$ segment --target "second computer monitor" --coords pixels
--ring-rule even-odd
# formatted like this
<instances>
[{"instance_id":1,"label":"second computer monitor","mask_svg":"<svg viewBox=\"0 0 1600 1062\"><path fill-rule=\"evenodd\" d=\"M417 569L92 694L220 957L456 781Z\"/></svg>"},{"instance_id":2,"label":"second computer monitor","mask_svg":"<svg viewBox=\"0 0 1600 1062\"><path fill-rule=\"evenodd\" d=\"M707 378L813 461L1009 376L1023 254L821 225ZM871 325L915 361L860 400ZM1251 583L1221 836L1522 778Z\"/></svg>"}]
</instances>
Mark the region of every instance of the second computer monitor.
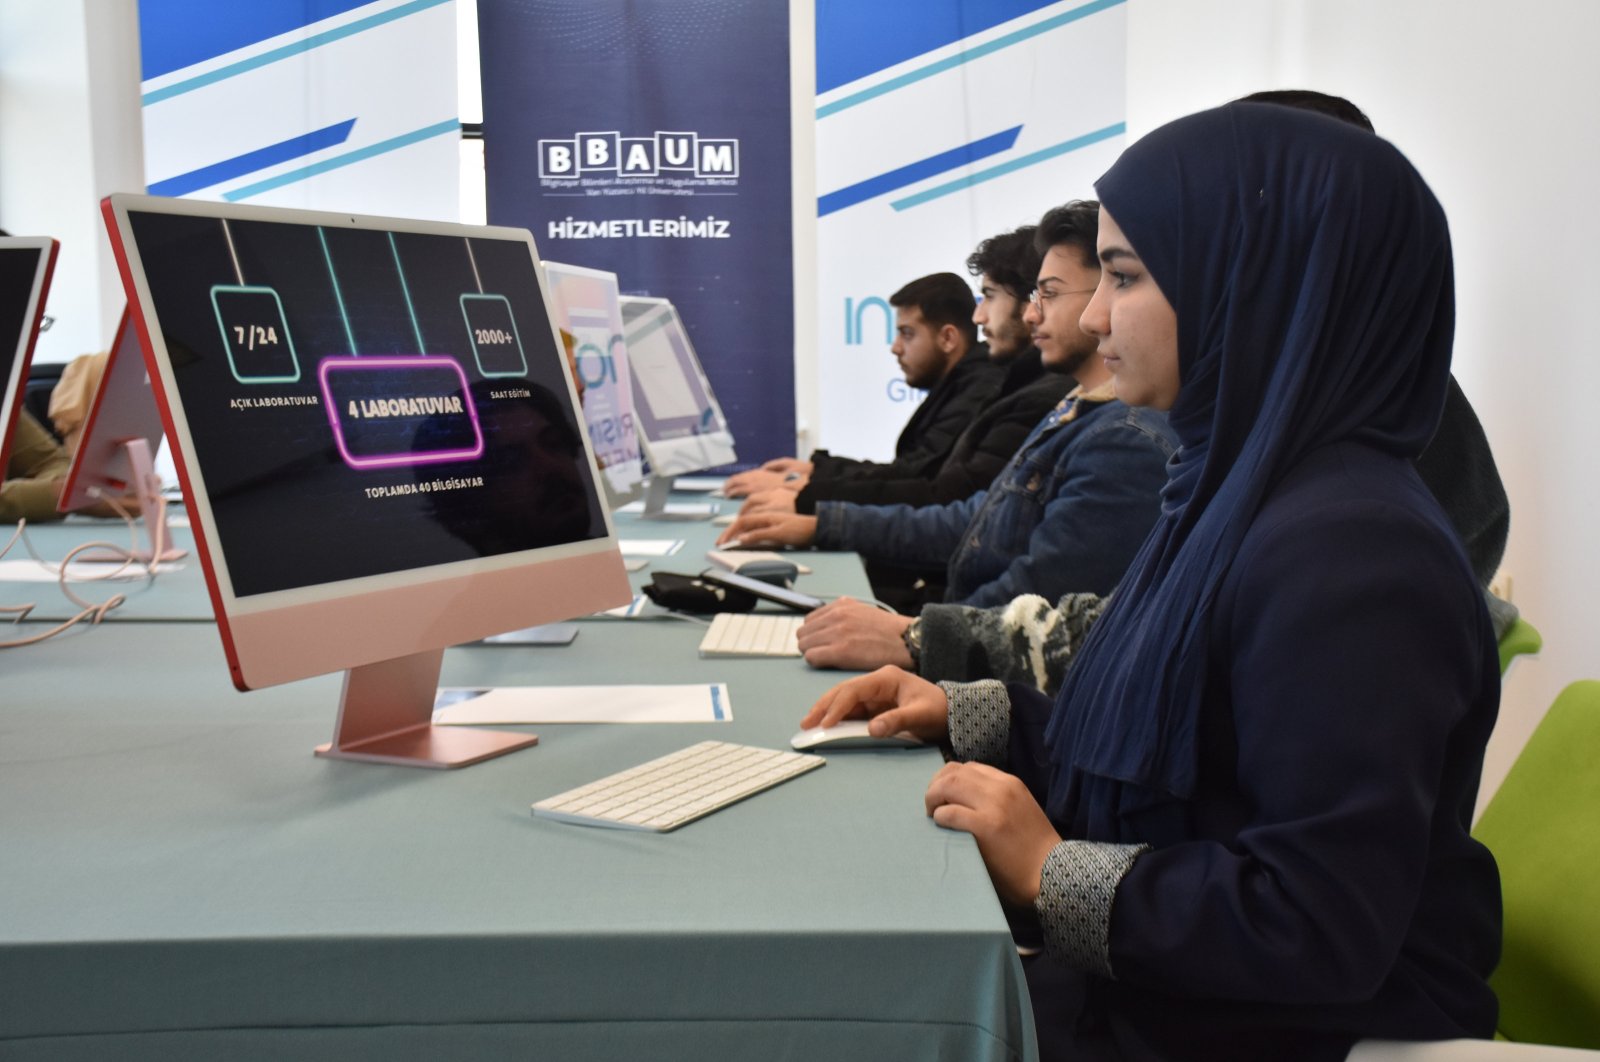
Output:
<instances>
[{"instance_id":1,"label":"second computer monitor","mask_svg":"<svg viewBox=\"0 0 1600 1062\"><path fill-rule=\"evenodd\" d=\"M0 479L5 477L15 423L21 409L28 368L42 319L44 304L59 245L50 238L0 237Z\"/></svg>"},{"instance_id":2,"label":"second computer monitor","mask_svg":"<svg viewBox=\"0 0 1600 1062\"><path fill-rule=\"evenodd\" d=\"M129 312L125 309L91 402L57 506L63 512L82 509L102 500L130 499L143 514L148 547L135 553L137 560L177 560L183 553L170 549L166 533L165 502L153 464L163 431L148 372Z\"/></svg>"},{"instance_id":3,"label":"second computer monitor","mask_svg":"<svg viewBox=\"0 0 1600 1062\"><path fill-rule=\"evenodd\" d=\"M590 440L602 472L603 483L612 498L623 499L635 491L644 476L636 420L633 386L624 337L617 276L610 272L547 261L543 263L559 328L570 339L577 376L583 388L582 405Z\"/></svg>"},{"instance_id":4,"label":"second computer monitor","mask_svg":"<svg viewBox=\"0 0 1600 1062\"><path fill-rule=\"evenodd\" d=\"M633 377L640 435L653 476L653 486L672 477L728 465L736 460L733 438L677 311L668 299L626 296L621 299L625 338Z\"/></svg>"}]
</instances>

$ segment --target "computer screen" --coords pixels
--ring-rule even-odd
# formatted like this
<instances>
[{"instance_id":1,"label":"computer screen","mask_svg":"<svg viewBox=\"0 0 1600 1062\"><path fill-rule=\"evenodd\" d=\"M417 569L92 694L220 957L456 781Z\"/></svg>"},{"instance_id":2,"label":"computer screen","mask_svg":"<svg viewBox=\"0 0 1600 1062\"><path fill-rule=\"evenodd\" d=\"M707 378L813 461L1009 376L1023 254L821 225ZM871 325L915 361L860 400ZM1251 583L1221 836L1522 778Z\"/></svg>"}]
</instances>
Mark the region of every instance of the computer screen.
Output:
<instances>
[{"instance_id":1,"label":"computer screen","mask_svg":"<svg viewBox=\"0 0 1600 1062\"><path fill-rule=\"evenodd\" d=\"M546 261L544 265L559 328L572 337L576 369L584 388L582 403L591 442L607 484L615 495L622 496L633 490L643 479L642 461L635 419L633 385L623 332L617 276L610 272Z\"/></svg>"},{"instance_id":2,"label":"computer screen","mask_svg":"<svg viewBox=\"0 0 1600 1062\"><path fill-rule=\"evenodd\" d=\"M625 339L633 378L638 423L646 455L654 476L675 476L725 465L736 460L733 438L679 316L670 300L626 295L621 300Z\"/></svg>"},{"instance_id":3,"label":"computer screen","mask_svg":"<svg viewBox=\"0 0 1600 1062\"><path fill-rule=\"evenodd\" d=\"M58 242L50 238L0 237L0 388L0 479L4 479L9 460L15 423L21 408L28 369L42 320L45 301L59 246Z\"/></svg>"},{"instance_id":4,"label":"computer screen","mask_svg":"<svg viewBox=\"0 0 1600 1062\"><path fill-rule=\"evenodd\" d=\"M328 754L351 755L343 736L354 712L378 732L395 720L369 718L368 694L399 683L421 759L460 739L427 725L443 647L625 603L631 594L540 277L532 237L526 231L121 195L105 200L104 210L182 485L236 686L247 689L348 669L339 735ZM362 757L409 763L405 755L366 750Z\"/></svg>"}]
</instances>

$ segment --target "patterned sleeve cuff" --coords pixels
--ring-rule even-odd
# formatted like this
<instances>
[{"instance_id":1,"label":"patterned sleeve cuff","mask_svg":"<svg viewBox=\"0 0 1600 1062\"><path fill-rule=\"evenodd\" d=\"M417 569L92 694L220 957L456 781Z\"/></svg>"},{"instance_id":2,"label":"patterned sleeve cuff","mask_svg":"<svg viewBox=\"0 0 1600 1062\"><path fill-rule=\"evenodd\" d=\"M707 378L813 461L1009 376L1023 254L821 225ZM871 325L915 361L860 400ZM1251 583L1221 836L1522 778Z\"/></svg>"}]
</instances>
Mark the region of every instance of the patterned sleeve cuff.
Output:
<instances>
[{"instance_id":1,"label":"patterned sleeve cuff","mask_svg":"<svg viewBox=\"0 0 1600 1062\"><path fill-rule=\"evenodd\" d=\"M945 692L948 702L948 726L952 750L959 761L1004 765L1009 744L1011 704L1005 685L997 680L990 679L972 683L939 682L939 687Z\"/></svg>"},{"instance_id":2,"label":"patterned sleeve cuff","mask_svg":"<svg viewBox=\"0 0 1600 1062\"><path fill-rule=\"evenodd\" d=\"M1110 963L1110 920L1116 888L1138 858L1150 846L1064 840L1049 853L1042 868L1039 894L1033 905L1044 932L1046 947L1052 958L1068 966L1110 978L1114 976Z\"/></svg>"}]
</instances>

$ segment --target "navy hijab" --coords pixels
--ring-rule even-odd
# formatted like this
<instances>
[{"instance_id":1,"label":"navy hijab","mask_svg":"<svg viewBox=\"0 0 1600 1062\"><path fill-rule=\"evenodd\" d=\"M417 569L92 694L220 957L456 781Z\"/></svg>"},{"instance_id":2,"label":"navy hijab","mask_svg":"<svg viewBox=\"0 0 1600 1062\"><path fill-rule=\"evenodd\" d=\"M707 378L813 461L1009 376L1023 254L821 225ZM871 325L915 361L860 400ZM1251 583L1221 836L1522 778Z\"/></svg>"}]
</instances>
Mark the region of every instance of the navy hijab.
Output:
<instances>
[{"instance_id":1,"label":"navy hijab","mask_svg":"<svg viewBox=\"0 0 1600 1062\"><path fill-rule=\"evenodd\" d=\"M1246 532L1274 482L1317 447L1352 439L1410 459L1420 454L1437 427L1447 387L1454 317L1451 253L1445 215L1419 174L1391 145L1376 136L1326 117L1271 104L1237 103L1172 122L1132 145L1096 186L1099 197L1176 311L1181 389L1170 416L1181 447L1171 462L1160 517L1068 675L1046 735L1057 762L1049 810L1061 814L1079 771L1186 799L1196 791L1200 716L1213 601Z\"/></svg>"}]
</instances>

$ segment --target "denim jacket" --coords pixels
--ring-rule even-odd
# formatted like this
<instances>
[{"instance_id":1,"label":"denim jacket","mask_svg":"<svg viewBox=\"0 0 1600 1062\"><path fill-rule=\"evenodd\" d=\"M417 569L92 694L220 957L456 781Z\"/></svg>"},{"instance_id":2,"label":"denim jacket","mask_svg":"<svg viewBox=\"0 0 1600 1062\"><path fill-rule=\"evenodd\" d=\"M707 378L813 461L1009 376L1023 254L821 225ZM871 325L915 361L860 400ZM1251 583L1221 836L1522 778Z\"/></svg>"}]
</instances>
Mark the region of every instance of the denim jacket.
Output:
<instances>
[{"instance_id":1,"label":"denim jacket","mask_svg":"<svg viewBox=\"0 0 1600 1062\"><path fill-rule=\"evenodd\" d=\"M815 543L818 549L852 550L871 558L909 566L948 564L947 602L982 607L1003 604L1026 592L1054 600L1069 592L1109 593L1125 571L1158 515L1166 462L1177 446L1165 415L1102 399L1098 393L1079 398L1076 416L1064 422L1054 410L1035 429L989 488L959 502L919 508L819 502Z\"/></svg>"}]
</instances>

